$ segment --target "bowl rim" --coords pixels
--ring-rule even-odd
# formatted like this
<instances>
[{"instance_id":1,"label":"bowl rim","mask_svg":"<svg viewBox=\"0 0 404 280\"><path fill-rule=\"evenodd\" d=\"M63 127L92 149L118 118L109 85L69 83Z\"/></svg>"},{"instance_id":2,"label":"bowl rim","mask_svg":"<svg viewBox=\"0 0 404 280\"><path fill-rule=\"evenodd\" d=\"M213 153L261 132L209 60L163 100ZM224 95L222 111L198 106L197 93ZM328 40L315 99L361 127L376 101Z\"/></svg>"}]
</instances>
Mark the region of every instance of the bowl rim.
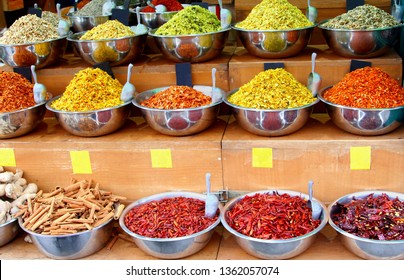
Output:
<instances>
[{"instance_id":1,"label":"bowl rim","mask_svg":"<svg viewBox=\"0 0 404 280\"><path fill-rule=\"evenodd\" d=\"M70 12L66 14L67 17L72 18L108 18L113 14L105 15L90 15L92 16L87 15L83 16L85 15L76 15L77 11L73 12Z\"/></svg>"},{"instance_id":2,"label":"bowl rim","mask_svg":"<svg viewBox=\"0 0 404 280\"><path fill-rule=\"evenodd\" d=\"M67 36L67 40L73 42L82 43L86 43L91 42L89 43L96 42L105 42L116 41L120 40L129 39L137 37L140 37L148 34L147 32L126 36L121 37L117 38L108 38L92 40L81 40L80 38L86 33L91 30L85 30L87 31L75 32L77 33L69 32L69 34Z\"/></svg>"},{"instance_id":3,"label":"bowl rim","mask_svg":"<svg viewBox=\"0 0 404 280\"><path fill-rule=\"evenodd\" d=\"M14 223L19 219L16 217L14 217L8 221L4 223L0 224L0 228L4 227L10 224Z\"/></svg>"},{"instance_id":4,"label":"bowl rim","mask_svg":"<svg viewBox=\"0 0 404 280\"><path fill-rule=\"evenodd\" d=\"M149 30L148 35L152 37L159 38L170 38L195 37L199 37L213 35L219 34L227 32L231 30L231 27L226 27L228 28L221 29L217 31L205 33L193 34L175 35L159 35L155 34L158 28L156 28Z\"/></svg>"},{"instance_id":5,"label":"bowl rim","mask_svg":"<svg viewBox=\"0 0 404 280\"><path fill-rule=\"evenodd\" d=\"M14 114L20 113L37 108L38 107L42 107L40 106L46 105L47 102L53 98L53 95L51 93L47 92L47 94L49 97L48 99L40 103L33 105L33 106L21 109L9 112L0 112L0 116L2 116Z\"/></svg>"},{"instance_id":6,"label":"bowl rim","mask_svg":"<svg viewBox=\"0 0 404 280\"><path fill-rule=\"evenodd\" d=\"M357 198L362 198L373 193L378 196L384 193L391 198L398 197L400 201L404 201L404 193L394 192L390 191L376 190L372 190L368 191L363 191L351 193L345 195L338 198L328 205L329 218L328 222L333 229L339 233L351 239L363 242L379 244L383 245L387 245L402 244L404 240L377 240L360 237L345 231L336 225L333 221L331 217L331 213L337 202L340 203L343 201L351 201L354 196Z\"/></svg>"},{"instance_id":7,"label":"bowl rim","mask_svg":"<svg viewBox=\"0 0 404 280\"><path fill-rule=\"evenodd\" d=\"M258 33L267 32L280 32L278 33L285 32L299 31L313 29L318 25L318 23L312 24L314 25L299 28L287 29L248 29L237 27L236 26L236 25L241 22L237 22L233 24L231 24L231 28L237 31L244 32L249 32L253 33L254 32Z\"/></svg>"},{"instance_id":8,"label":"bowl rim","mask_svg":"<svg viewBox=\"0 0 404 280\"><path fill-rule=\"evenodd\" d=\"M316 234L322 230L327 224L329 219L329 214L328 209L323 202L320 201L313 197L313 200L321 205L323 218L317 228L304 235L292 238L286 239L262 239L248 236L243 234L239 232L234 229L227 223L225 215L228 211L232 209L237 202L242 199L246 196L251 196L255 194L263 194L276 192L280 194L284 194L286 193L292 196L299 196L303 198L308 199L309 195L305 193L297 191L285 189L268 189L266 190L261 190L247 193L239 196L230 201L226 204L221 212L220 217L222 225L232 234L236 236L245 240L262 243L276 244L281 243L292 242L301 240L307 238Z\"/></svg>"},{"instance_id":9,"label":"bowl rim","mask_svg":"<svg viewBox=\"0 0 404 280\"><path fill-rule=\"evenodd\" d=\"M28 43L16 44L1 44L0 42L0 47L15 47L30 46L42 44L46 43L50 43L63 40L63 39L67 39L68 34L67 36L67 34L63 36L60 36L57 38L50 39L42 41L32 42Z\"/></svg>"},{"instance_id":10,"label":"bowl rim","mask_svg":"<svg viewBox=\"0 0 404 280\"><path fill-rule=\"evenodd\" d=\"M331 28L323 26L323 24L331 20L333 18L328 18L330 19L327 19L320 21L317 25L320 29L329 31L338 32L369 32L382 31L389 30L397 28L400 28L404 26L404 23L402 22L395 26L386 27L369 29L353 29L335 28Z\"/></svg>"},{"instance_id":11,"label":"bowl rim","mask_svg":"<svg viewBox=\"0 0 404 280\"><path fill-rule=\"evenodd\" d=\"M159 200L167 198L180 197L193 198L202 200L206 200L206 195L200 193L185 191L174 191L170 192L165 192L152 195L139 199L133 202L126 206L121 215L119 219L119 225L127 234L133 238L138 239L143 241L162 242L174 242L189 239L191 239L209 232L215 228L221 221L220 215L223 211L223 207L219 202L218 211L219 209L219 214L215 222L208 227L198 232L188 235L179 237L167 238L155 238L143 236L133 232L127 228L124 221L125 217L135 206L144 204L151 201L155 200Z\"/></svg>"},{"instance_id":12,"label":"bowl rim","mask_svg":"<svg viewBox=\"0 0 404 280\"><path fill-rule=\"evenodd\" d=\"M267 112L281 112L299 110L311 107L318 103L320 101L319 98L315 98L317 99L311 103L301 106L292 108L276 109L261 109L246 107L240 106L235 104L228 101L228 97L229 97L233 94L239 90L239 88L230 91L226 93L226 94L223 98L223 102L230 106L232 108L248 111Z\"/></svg>"},{"instance_id":13,"label":"bowl rim","mask_svg":"<svg viewBox=\"0 0 404 280\"><path fill-rule=\"evenodd\" d=\"M139 11L139 14L142 15L149 14L153 15L154 13L154 15L167 14L172 14L177 13L182 10L174 11L157 12L156 11L154 12L143 12L144 8L148 7L146 6L142 7L141 8ZM132 13L136 13L136 10L134 9L130 9L128 10Z\"/></svg>"},{"instance_id":14,"label":"bowl rim","mask_svg":"<svg viewBox=\"0 0 404 280\"><path fill-rule=\"evenodd\" d=\"M108 111L121 108L122 107L129 105L132 101L132 99L121 104L113 107L104 108L96 110L80 111L67 111L59 110L52 108L50 104L54 101L58 99L64 95L62 94L57 96L56 96L48 100L47 101L45 105L48 110L55 113L62 114L89 114L96 113L104 111Z\"/></svg>"}]
</instances>

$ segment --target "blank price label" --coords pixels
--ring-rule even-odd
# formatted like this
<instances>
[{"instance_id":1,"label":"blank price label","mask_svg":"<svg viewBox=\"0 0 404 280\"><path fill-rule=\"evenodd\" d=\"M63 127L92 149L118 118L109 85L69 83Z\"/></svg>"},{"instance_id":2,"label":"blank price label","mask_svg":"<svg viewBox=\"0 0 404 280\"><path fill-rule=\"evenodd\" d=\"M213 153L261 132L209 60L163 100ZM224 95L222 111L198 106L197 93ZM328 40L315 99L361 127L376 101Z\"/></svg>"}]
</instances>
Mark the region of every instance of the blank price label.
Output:
<instances>
[{"instance_id":1,"label":"blank price label","mask_svg":"<svg viewBox=\"0 0 404 280\"><path fill-rule=\"evenodd\" d=\"M92 170L90 158L90 155L88 151L70 151L70 156L72 165L73 173L76 174L92 174Z\"/></svg>"},{"instance_id":2,"label":"blank price label","mask_svg":"<svg viewBox=\"0 0 404 280\"><path fill-rule=\"evenodd\" d=\"M1 149L0 150L0 166L5 166L16 167L16 162L15 158L14 149L10 148L3 148Z\"/></svg>"},{"instance_id":3,"label":"blank price label","mask_svg":"<svg viewBox=\"0 0 404 280\"><path fill-rule=\"evenodd\" d=\"M273 157L272 152L273 154L272 148L253 148L252 151L252 166L258 168L272 168L273 166Z\"/></svg>"},{"instance_id":4,"label":"blank price label","mask_svg":"<svg viewBox=\"0 0 404 280\"><path fill-rule=\"evenodd\" d=\"M171 150L169 149L150 149L151 157L152 168L172 168L172 163Z\"/></svg>"},{"instance_id":5,"label":"blank price label","mask_svg":"<svg viewBox=\"0 0 404 280\"><path fill-rule=\"evenodd\" d=\"M364 146L362 147L351 147L350 150L350 169L353 170L370 170L371 166L371 147L369 146Z\"/></svg>"}]
</instances>

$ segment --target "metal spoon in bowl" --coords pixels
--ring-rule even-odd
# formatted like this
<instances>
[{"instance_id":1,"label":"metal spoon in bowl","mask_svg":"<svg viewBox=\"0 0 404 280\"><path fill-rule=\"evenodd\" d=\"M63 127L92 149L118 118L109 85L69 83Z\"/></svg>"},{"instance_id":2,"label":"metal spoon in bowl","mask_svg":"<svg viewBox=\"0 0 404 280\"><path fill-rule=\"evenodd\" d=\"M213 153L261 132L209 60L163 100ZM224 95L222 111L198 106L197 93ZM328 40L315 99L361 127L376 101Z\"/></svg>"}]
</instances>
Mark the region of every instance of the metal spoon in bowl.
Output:
<instances>
[{"instance_id":1,"label":"metal spoon in bowl","mask_svg":"<svg viewBox=\"0 0 404 280\"><path fill-rule=\"evenodd\" d=\"M124 102L131 100L136 92L136 90L135 86L131 83L130 82L131 71L133 67L133 64L129 64L128 66L127 75L127 80L125 84L122 89L120 99Z\"/></svg>"},{"instance_id":2,"label":"metal spoon in bowl","mask_svg":"<svg viewBox=\"0 0 404 280\"><path fill-rule=\"evenodd\" d=\"M137 20L138 24L135 26L133 27L132 25L131 30L136 34L143 34L148 32L148 28L143 24L141 24L140 13L140 9L142 9L138 6L137 8L136 6L136 12Z\"/></svg>"},{"instance_id":3,"label":"metal spoon in bowl","mask_svg":"<svg viewBox=\"0 0 404 280\"><path fill-rule=\"evenodd\" d=\"M62 18L61 11L61 7L60 3L57 3L56 6L57 14L59 18L58 26L57 29L58 35L62 37L66 35L69 31L70 30L70 26L68 22Z\"/></svg>"},{"instance_id":4,"label":"metal spoon in bowl","mask_svg":"<svg viewBox=\"0 0 404 280\"><path fill-rule=\"evenodd\" d=\"M404 3L400 3L400 0L394 0L392 3L391 10L391 14L398 22L402 22L404 15Z\"/></svg>"},{"instance_id":5,"label":"metal spoon in bowl","mask_svg":"<svg viewBox=\"0 0 404 280\"><path fill-rule=\"evenodd\" d=\"M216 89L216 70L217 72L216 68L212 68L212 90L211 95L212 101L213 103L214 96Z\"/></svg>"},{"instance_id":6,"label":"metal spoon in bowl","mask_svg":"<svg viewBox=\"0 0 404 280\"><path fill-rule=\"evenodd\" d=\"M218 0L219 5L220 9L220 14L221 28L224 29L230 26L232 18L232 16L230 10L223 8L222 1L223 0Z\"/></svg>"},{"instance_id":7,"label":"metal spoon in bowl","mask_svg":"<svg viewBox=\"0 0 404 280\"><path fill-rule=\"evenodd\" d=\"M313 201L313 182L311 179L308 184L309 200L307 201L307 205L312 211L312 216L313 220L317 220L319 219L322 212L322 208L321 207L317 202Z\"/></svg>"},{"instance_id":8,"label":"metal spoon in bowl","mask_svg":"<svg viewBox=\"0 0 404 280\"><path fill-rule=\"evenodd\" d=\"M314 52L313 51L311 59L312 65L311 73L309 75L307 85L308 88L312 93L314 97L318 95L317 94L320 88L321 84L321 76L317 73L315 71L315 62L317 54Z\"/></svg>"},{"instance_id":9,"label":"metal spoon in bowl","mask_svg":"<svg viewBox=\"0 0 404 280\"><path fill-rule=\"evenodd\" d=\"M212 194L210 190L211 189L211 185L210 180L211 174L207 172L205 177L206 179L206 184L207 194L205 204L205 216L211 218L213 218L216 214L218 208L219 202L218 197L217 199L216 195Z\"/></svg>"},{"instance_id":10,"label":"metal spoon in bowl","mask_svg":"<svg viewBox=\"0 0 404 280\"><path fill-rule=\"evenodd\" d=\"M308 7L306 11L306 16L312 23L316 23L317 17L318 17L318 13L317 9L313 6L310 5L310 0L308 0Z\"/></svg>"},{"instance_id":11,"label":"metal spoon in bowl","mask_svg":"<svg viewBox=\"0 0 404 280\"><path fill-rule=\"evenodd\" d=\"M39 104L44 102L46 99L46 95L47 91L46 86L37 82L37 78L35 70L35 65L31 65L31 70L32 76L34 80L34 84L33 91L34 99L35 103Z\"/></svg>"}]
</instances>

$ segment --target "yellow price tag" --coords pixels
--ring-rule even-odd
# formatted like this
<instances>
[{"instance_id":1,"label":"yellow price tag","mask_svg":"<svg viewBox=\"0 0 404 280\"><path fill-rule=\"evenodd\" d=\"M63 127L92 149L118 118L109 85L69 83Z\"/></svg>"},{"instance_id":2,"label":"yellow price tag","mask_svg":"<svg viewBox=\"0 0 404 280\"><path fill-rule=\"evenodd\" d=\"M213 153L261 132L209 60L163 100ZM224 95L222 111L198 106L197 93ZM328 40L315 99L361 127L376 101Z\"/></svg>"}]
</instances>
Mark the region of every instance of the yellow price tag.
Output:
<instances>
[{"instance_id":1,"label":"yellow price tag","mask_svg":"<svg viewBox=\"0 0 404 280\"><path fill-rule=\"evenodd\" d=\"M70 156L72 165L73 173L76 174L92 174L92 169L91 164L89 151L70 151Z\"/></svg>"},{"instance_id":2,"label":"yellow price tag","mask_svg":"<svg viewBox=\"0 0 404 280\"><path fill-rule=\"evenodd\" d=\"M171 150L169 149L150 149L151 157L152 168L172 168L172 163Z\"/></svg>"},{"instance_id":3,"label":"yellow price tag","mask_svg":"<svg viewBox=\"0 0 404 280\"><path fill-rule=\"evenodd\" d=\"M273 153L272 148L253 148L252 151L252 166L258 168L272 168L273 166Z\"/></svg>"},{"instance_id":4,"label":"yellow price tag","mask_svg":"<svg viewBox=\"0 0 404 280\"><path fill-rule=\"evenodd\" d=\"M350 150L350 169L353 170L370 170L371 166L371 147L369 146L364 146L362 147L351 147Z\"/></svg>"},{"instance_id":5,"label":"yellow price tag","mask_svg":"<svg viewBox=\"0 0 404 280\"><path fill-rule=\"evenodd\" d=\"M5 166L16 167L16 162L15 158L14 149L10 148L3 148L1 149L0 150L0 166Z\"/></svg>"}]
</instances>

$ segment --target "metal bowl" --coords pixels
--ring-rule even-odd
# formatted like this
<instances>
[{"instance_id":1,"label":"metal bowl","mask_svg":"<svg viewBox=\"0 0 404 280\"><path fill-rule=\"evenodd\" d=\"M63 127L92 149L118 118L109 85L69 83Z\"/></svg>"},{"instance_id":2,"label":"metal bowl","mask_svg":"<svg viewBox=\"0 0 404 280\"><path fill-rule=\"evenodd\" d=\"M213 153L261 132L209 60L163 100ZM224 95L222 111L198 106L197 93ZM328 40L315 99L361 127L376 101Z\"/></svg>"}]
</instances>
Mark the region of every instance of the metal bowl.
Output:
<instances>
[{"instance_id":1,"label":"metal bowl","mask_svg":"<svg viewBox=\"0 0 404 280\"><path fill-rule=\"evenodd\" d=\"M333 29L322 26L322 25L329 20L325 20L318 25L330 49L338 55L350 58L370 58L380 56L384 54L393 47L398 40L401 28L403 24L393 27L365 30L357 30Z\"/></svg>"},{"instance_id":2,"label":"metal bowl","mask_svg":"<svg viewBox=\"0 0 404 280\"><path fill-rule=\"evenodd\" d=\"M86 31L68 35L67 41L71 41L75 49L83 60L92 65L105 62L109 62L111 66L127 64L131 62L141 55L147 39L147 33L113 39L89 40L80 40L80 37L86 33Z\"/></svg>"},{"instance_id":3,"label":"metal bowl","mask_svg":"<svg viewBox=\"0 0 404 280\"><path fill-rule=\"evenodd\" d=\"M123 126L130 113L131 105L131 100L121 105L115 107L89 111L79 112L62 111L52 108L51 105L53 101L61 97L61 95L53 98L46 103L46 107L48 110L53 112L61 127L73 135L85 137L94 137L109 134L117 130Z\"/></svg>"},{"instance_id":4,"label":"metal bowl","mask_svg":"<svg viewBox=\"0 0 404 280\"><path fill-rule=\"evenodd\" d=\"M110 19L110 16L108 15L89 16L85 16L75 15L75 13L68 13L66 16L68 17L71 23L73 32L75 33L87 31L98 25L104 23Z\"/></svg>"},{"instance_id":5,"label":"metal bowl","mask_svg":"<svg viewBox=\"0 0 404 280\"><path fill-rule=\"evenodd\" d=\"M333 222L333 216L341 210L337 203L344 204L351 202L353 198L360 199L365 197L372 193L373 193L375 197L379 196L384 193L391 198L399 197L400 201L404 201L404 194L402 193L383 191L364 191L348 194L339 198L330 204L328 208L330 215L329 224L338 232L344 246L352 253L364 259L372 259L395 260L404 259L404 240L375 240L359 237L343 230Z\"/></svg>"},{"instance_id":6,"label":"metal bowl","mask_svg":"<svg viewBox=\"0 0 404 280\"><path fill-rule=\"evenodd\" d=\"M221 222L225 229L231 233L240 247L249 254L255 257L263 259L275 259L279 260L292 258L302 253L310 247L315 240L317 234L327 225L328 219L328 214L327 207L321 202L313 198L314 201L321 205L322 211L320 216L321 222L317 228L305 235L293 238L280 240L270 239L262 239L250 237L240 233L233 229L228 223L226 217L226 213L230 211L238 202L246 196L251 196L258 193L271 193L275 191L281 194L288 194L291 196L299 196L308 201L308 195L299 192L286 190L263 190L249 193L238 197L226 204L221 214Z\"/></svg>"},{"instance_id":7,"label":"metal bowl","mask_svg":"<svg viewBox=\"0 0 404 280\"><path fill-rule=\"evenodd\" d=\"M244 47L251 55L262 58L283 58L295 56L305 49L311 37L312 32L315 26L315 25L305 28L285 30L248 30L231 26L236 31L237 35Z\"/></svg>"},{"instance_id":8,"label":"metal bowl","mask_svg":"<svg viewBox=\"0 0 404 280\"><path fill-rule=\"evenodd\" d=\"M207 228L199 232L187 236L172 238L153 238L142 236L133 232L126 227L124 220L129 211L136 206L144 204L154 200L159 200L167 198L179 197L196 198L194 199L206 200L206 195L190 192L166 192L140 199L130 204L125 208L120 217L119 222L120 227L129 235L140 249L146 253L154 257L164 259L177 259L186 257L195 254L206 246L210 240L214 232L215 227L220 223L220 217L211 225ZM222 212L222 207L219 203L219 211Z\"/></svg>"},{"instance_id":9,"label":"metal bowl","mask_svg":"<svg viewBox=\"0 0 404 280\"><path fill-rule=\"evenodd\" d=\"M19 227L17 218L15 218L13 219L0 225L0 247L5 245L13 240L17 235L20 231L20 225Z\"/></svg>"},{"instance_id":10,"label":"metal bowl","mask_svg":"<svg viewBox=\"0 0 404 280\"><path fill-rule=\"evenodd\" d=\"M18 220L20 226L30 237L33 243L38 249L41 252L48 257L54 259L68 260L84 258L95 253L105 247L109 240L112 234L114 223L113 224L114 219L113 218L101 225L92 229L73 234L61 235L45 235L36 233L26 229L23 225L23 221L20 217Z\"/></svg>"},{"instance_id":11,"label":"metal bowl","mask_svg":"<svg viewBox=\"0 0 404 280\"><path fill-rule=\"evenodd\" d=\"M156 35L155 33L157 29L149 30L149 35L154 38L154 40L158 48L164 57L175 62L185 62L196 63L210 60L220 55L225 45L230 28L227 28L222 30L215 32L201 34L189 35L168 36Z\"/></svg>"},{"instance_id":12,"label":"metal bowl","mask_svg":"<svg viewBox=\"0 0 404 280\"><path fill-rule=\"evenodd\" d=\"M145 25L151 29L155 29L159 27L170 20L174 15L178 13L178 11L164 12L160 13L152 12L142 12L142 8L139 13L140 17L141 23ZM130 12L136 14L136 11L130 9Z\"/></svg>"},{"instance_id":13,"label":"metal bowl","mask_svg":"<svg viewBox=\"0 0 404 280\"><path fill-rule=\"evenodd\" d=\"M206 106L184 109L175 109L171 110L167 109L156 109L147 107L140 105L143 101L148 99L155 94L169 87L157 88L143 92L136 96L132 101L134 105L140 109L149 126L160 133L173 136L185 136L198 133L206 129L215 122L222 102L223 90L216 88L212 96L212 87L208 86L201 86L195 85L193 88L202 92L212 98L212 103Z\"/></svg>"},{"instance_id":14,"label":"metal bowl","mask_svg":"<svg viewBox=\"0 0 404 280\"><path fill-rule=\"evenodd\" d=\"M229 102L228 99L231 95L238 91L238 89L236 89L227 94L227 95L223 100L226 104L230 106L233 114L239 126L253 134L261 136L283 136L295 132L303 127L310 117L314 105L320 101L317 99L312 103L307 105L295 108L274 110L268 109L258 109L242 107Z\"/></svg>"},{"instance_id":15,"label":"metal bowl","mask_svg":"<svg viewBox=\"0 0 404 280\"><path fill-rule=\"evenodd\" d=\"M31 65L35 65L37 69L43 68L51 65L59 61L59 59L63 56L66 49L67 44L66 37L60 37L60 38L44 41L34 43L22 44L13 44L9 45L5 44L0 44L0 60L11 67L30 67Z\"/></svg>"},{"instance_id":16,"label":"metal bowl","mask_svg":"<svg viewBox=\"0 0 404 280\"><path fill-rule=\"evenodd\" d=\"M404 123L404 106L390 108L370 109L349 107L333 103L325 100L323 96L324 92L331 87L323 88L318 94L318 97L325 105L332 122L341 129L347 132L354 134L366 136L372 136L385 134L394 130Z\"/></svg>"},{"instance_id":17,"label":"metal bowl","mask_svg":"<svg viewBox=\"0 0 404 280\"><path fill-rule=\"evenodd\" d=\"M32 131L43 121L46 111L45 102L38 104L31 107L11 112L0 113L0 139L5 139L18 137L27 134ZM49 97L51 95L48 93Z\"/></svg>"}]
</instances>

